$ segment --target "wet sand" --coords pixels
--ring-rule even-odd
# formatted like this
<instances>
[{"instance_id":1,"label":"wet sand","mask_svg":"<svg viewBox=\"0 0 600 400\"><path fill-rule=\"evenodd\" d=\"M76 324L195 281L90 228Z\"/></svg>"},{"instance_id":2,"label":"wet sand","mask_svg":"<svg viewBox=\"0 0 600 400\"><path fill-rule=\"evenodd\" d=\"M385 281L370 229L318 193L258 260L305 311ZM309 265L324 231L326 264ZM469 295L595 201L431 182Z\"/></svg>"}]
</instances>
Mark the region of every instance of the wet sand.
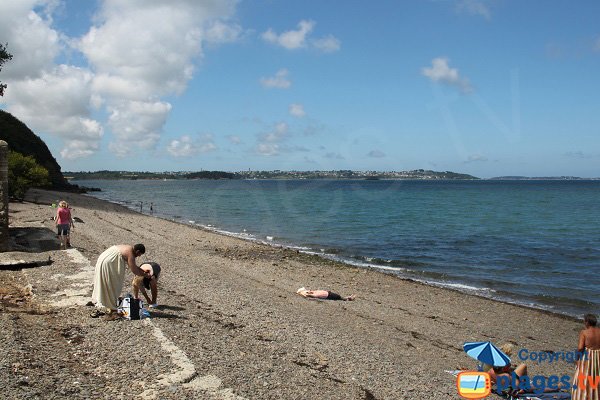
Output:
<instances>
[{"instance_id":1,"label":"wet sand","mask_svg":"<svg viewBox=\"0 0 600 400\"><path fill-rule=\"evenodd\" d=\"M83 195L31 190L25 203L10 203L10 228L23 234L16 241L19 252L0 253L4 266L10 259L37 262L52 259L52 264L0 269L0 322L2 326L0 380L4 398L111 398L304 399L311 395L326 399L457 399L455 378L444 370L477 365L461 349L465 341L513 342L518 350L563 352L575 350L581 323L562 316L425 285L378 272L347 266L296 252L232 238L194 227L137 213L123 207ZM144 243L148 252L139 261L156 261L162 265L158 301L160 306L147 321L107 321L89 316L91 308L84 305L91 299L93 268L99 254L108 246L122 243ZM59 198L69 201L77 221L72 237L73 250L59 251L50 204ZM358 296L354 302L307 300L295 294L297 288L304 287ZM538 363L528 360L530 375L572 375L575 366L564 361ZM129 291L132 274L128 274L124 291ZM515 354L513 362L521 362Z\"/></svg>"}]
</instances>

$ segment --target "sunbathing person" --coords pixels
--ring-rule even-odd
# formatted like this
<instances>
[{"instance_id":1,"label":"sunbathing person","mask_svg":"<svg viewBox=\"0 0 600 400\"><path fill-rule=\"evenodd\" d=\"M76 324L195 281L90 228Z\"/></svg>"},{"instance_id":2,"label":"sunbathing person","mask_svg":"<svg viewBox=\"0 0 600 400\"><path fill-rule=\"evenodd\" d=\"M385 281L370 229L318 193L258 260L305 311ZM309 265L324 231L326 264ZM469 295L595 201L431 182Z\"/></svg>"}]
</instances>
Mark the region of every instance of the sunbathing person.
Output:
<instances>
[{"instance_id":1,"label":"sunbathing person","mask_svg":"<svg viewBox=\"0 0 600 400\"><path fill-rule=\"evenodd\" d=\"M518 378L527 375L527 368L526 364L522 364L515 366L510 364L502 367L498 367L485 364L483 366L483 371L488 373L490 377L492 383L495 384L499 378L501 379L505 377L511 378L511 374L514 372L517 377L517 382L513 382L518 386ZM511 357L514 349L514 345L510 343L505 343L498 348L509 357Z\"/></svg>"},{"instance_id":2,"label":"sunbathing person","mask_svg":"<svg viewBox=\"0 0 600 400\"><path fill-rule=\"evenodd\" d=\"M297 293L301 296L307 298L311 298L327 300L334 300L351 301L355 299L355 295L351 295L346 297L343 297L336 293L331 291L323 290L308 290L303 287L299 289L298 288Z\"/></svg>"},{"instance_id":3,"label":"sunbathing person","mask_svg":"<svg viewBox=\"0 0 600 400\"><path fill-rule=\"evenodd\" d=\"M528 376L528 369L526 364L522 363L517 366L513 365L509 365L502 367L497 367L484 364L483 371L488 373L492 384L495 384L499 392L503 391L515 397L521 394L530 393L550 393L560 391L564 386L562 382L554 387L539 387L532 386ZM506 343L499 347L507 356L512 357L514 346L510 343Z\"/></svg>"}]
</instances>

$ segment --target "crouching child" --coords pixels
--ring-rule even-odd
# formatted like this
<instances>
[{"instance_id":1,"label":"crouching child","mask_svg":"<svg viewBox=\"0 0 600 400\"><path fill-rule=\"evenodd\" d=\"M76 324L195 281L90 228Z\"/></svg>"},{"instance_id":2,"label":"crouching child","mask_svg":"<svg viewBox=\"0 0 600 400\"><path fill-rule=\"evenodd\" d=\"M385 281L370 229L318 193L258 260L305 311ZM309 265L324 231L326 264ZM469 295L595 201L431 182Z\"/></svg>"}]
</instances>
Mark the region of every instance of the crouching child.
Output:
<instances>
[{"instance_id":1,"label":"crouching child","mask_svg":"<svg viewBox=\"0 0 600 400\"><path fill-rule=\"evenodd\" d=\"M153 308L157 306L157 296L158 290L157 283L161 270L160 264L153 262L147 262L139 266L141 269L150 274L150 276L135 276L132 282L133 294L136 299L139 299L139 293L141 292L150 308ZM151 299L147 294L146 290L150 290L151 294Z\"/></svg>"}]
</instances>

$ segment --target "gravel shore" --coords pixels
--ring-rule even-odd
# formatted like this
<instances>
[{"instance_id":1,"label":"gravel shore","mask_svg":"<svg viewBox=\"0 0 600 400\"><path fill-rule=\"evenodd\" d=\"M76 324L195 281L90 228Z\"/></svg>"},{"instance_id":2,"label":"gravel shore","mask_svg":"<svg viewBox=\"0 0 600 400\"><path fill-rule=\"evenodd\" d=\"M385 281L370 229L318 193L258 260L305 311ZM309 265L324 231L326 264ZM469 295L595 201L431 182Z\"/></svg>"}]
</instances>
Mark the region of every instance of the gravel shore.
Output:
<instances>
[{"instance_id":1,"label":"gravel shore","mask_svg":"<svg viewBox=\"0 0 600 400\"><path fill-rule=\"evenodd\" d=\"M89 196L30 189L26 203L10 203L10 224L14 251L0 254L0 397L6 399L304 399L315 396L326 399L457 399L455 378L445 371L461 366L473 368L476 363L461 350L465 341L511 342L530 352L575 350L582 323L569 318L408 281L387 274L338 264L291 250L272 247L228 237L194 227L148 216ZM144 243L147 251L140 261L156 261L162 265L158 299L159 306L150 319L139 321L109 321L90 317L93 270L98 255L110 245ZM61 251L55 235L52 204L57 198L68 201L78 219L72 237L73 248ZM300 286L358 295L354 302L307 300L294 293ZM528 360L530 375L572 375L575 366L564 361L537 363ZM124 292L130 291L131 273L127 274Z\"/></svg>"}]
</instances>

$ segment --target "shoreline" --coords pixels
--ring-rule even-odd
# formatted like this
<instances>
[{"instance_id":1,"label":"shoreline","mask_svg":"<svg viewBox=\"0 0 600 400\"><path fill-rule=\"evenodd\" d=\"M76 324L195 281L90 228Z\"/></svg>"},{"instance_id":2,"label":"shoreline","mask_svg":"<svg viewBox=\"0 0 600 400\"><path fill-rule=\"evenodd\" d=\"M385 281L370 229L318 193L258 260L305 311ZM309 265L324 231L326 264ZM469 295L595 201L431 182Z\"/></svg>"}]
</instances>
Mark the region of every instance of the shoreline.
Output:
<instances>
[{"instance_id":1,"label":"shoreline","mask_svg":"<svg viewBox=\"0 0 600 400\"><path fill-rule=\"evenodd\" d=\"M302 250L307 248L301 245L289 245L248 237L243 237L243 233L239 232L233 232L189 221L187 222L172 216L159 216L145 212L140 212L134 205L129 206L127 202L101 199L85 192L83 196L90 197L101 201L105 201L128 210L148 217L161 219L226 237L275 248L294 251L310 256L314 256L320 259L336 263L346 267L352 268L365 269L384 274L389 275L398 279L451 291L479 298L483 298L505 304L513 305L527 309L537 310L552 315L560 316L572 321L579 321L580 317L572 313L565 311L554 311L537 304L529 304L521 302L517 299L507 299L497 298L491 295L479 294L475 292L480 290L483 291L491 288L480 288L459 283L448 283L429 281L409 276L403 276L401 272L394 272L394 268L373 264L363 263L359 261L355 262L338 257L333 254L324 253L320 253L315 250ZM455 285L463 285L471 289L460 289L452 286Z\"/></svg>"},{"instance_id":2,"label":"shoreline","mask_svg":"<svg viewBox=\"0 0 600 400\"><path fill-rule=\"evenodd\" d=\"M0 269L0 288L13 290L10 298L0 299L1 350L6 355L0 363L0 376L8 399L34 398L49 392L60 398L117 398L296 399L318 394L327 399L457 399L455 378L446 372L460 366L474 368L477 363L462 351L463 342L490 340L499 345L507 341L531 352L566 351L575 347L582 324L558 315L435 287L293 251L239 240L178 222L148 216L113 203L89 196L32 190L25 203L10 204L11 228L50 237L47 244L56 248L2 254L7 257L53 260L53 264L14 271ZM145 243L147 252L141 261L155 261L163 265L158 300L160 307L145 321L105 321L91 317L85 303L90 299L94 264L99 254L112 243ZM51 204L58 196L68 201L82 222L76 224L72 239L75 248L60 252L54 234ZM308 300L296 295L296 289L302 287L332 290L344 295L357 294L353 302ZM572 374L575 366L564 361L540 364L529 361L531 375ZM128 291L132 275L128 274L123 291Z\"/></svg>"}]
</instances>

